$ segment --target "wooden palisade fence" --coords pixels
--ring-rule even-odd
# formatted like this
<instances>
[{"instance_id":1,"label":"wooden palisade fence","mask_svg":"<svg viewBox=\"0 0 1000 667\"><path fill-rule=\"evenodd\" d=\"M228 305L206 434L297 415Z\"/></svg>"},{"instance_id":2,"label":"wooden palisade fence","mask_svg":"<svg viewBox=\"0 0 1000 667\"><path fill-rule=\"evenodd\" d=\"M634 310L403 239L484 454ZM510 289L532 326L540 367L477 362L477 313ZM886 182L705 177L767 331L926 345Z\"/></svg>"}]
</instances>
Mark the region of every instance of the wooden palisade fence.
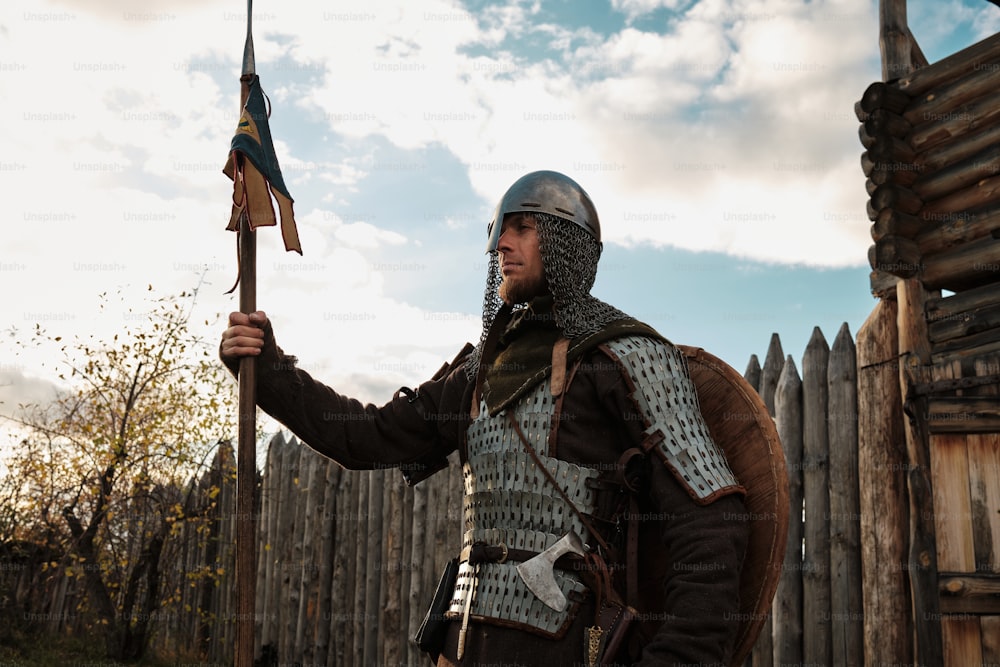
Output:
<instances>
[{"instance_id":1,"label":"wooden palisade fence","mask_svg":"<svg viewBox=\"0 0 1000 667\"><path fill-rule=\"evenodd\" d=\"M762 368L754 356L744 374L774 416L785 454L789 480L790 520L783 572L772 608L772 615L751 655L753 665L864 665L862 640L861 517L858 468L857 393L857 369L854 343L845 323L841 328L831 350L819 328L815 329L801 361L801 375L793 358L784 356L778 335L773 336Z\"/></svg>"},{"instance_id":2,"label":"wooden palisade fence","mask_svg":"<svg viewBox=\"0 0 1000 667\"><path fill-rule=\"evenodd\" d=\"M295 441L278 435L271 439L262 481L258 578L258 652L280 664L356 666L428 664L409 640L422 618L441 569L460 543L462 484L458 463L415 488L406 487L397 471L347 472ZM861 554L862 511L858 484L857 375L854 344L845 324L831 349L817 328L801 361L802 377L793 358L784 356L778 336L773 335L763 367L752 357L745 374L775 416L787 458L793 509L784 571L773 608L774 623L769 625L751 660L754 665L789 664L864 665ZM226 654L213 651L212 660L225 660ZM229 593L220 587L214 594L223 598Z\"/></svg>"},{"instance_id":3,"label":"wooden palisade fence","mask_svg":"<svg viewBox=\"0 0 1000 667\"><path fill-rule=\"evenodd\" d=\"M260 478L256 650L261 665L324 665L350 667L430 664L410 640L423 617L443 565L460 544L462 483L458 463L413 488L406 486L397 470L347 472L291 438L272 436ZM857 373L854 342L844 324L831 349L817 328L799 364L783 353L778 335L773 336L762 367L754 355L744 374L774 414L787 458L793 509L785 566L773 608L774 623L767 624L748 664L860 665L864 663L862 588L862 543L885 538L879 527L866 524L865 514L882 516L877 501L866 507L859 476ZM159 654L206 665L231 665L235 615L234 549L235 473L232 449L222 446L212 466L194 484L188 513L201 518L178 528L166 548L171 560L164 566L163 588L173 596L159 613L154 648ZM78 580L67 579L57 570L44 577L28 566L0 570L8 580L2 590L22 590L19 607L55 620L48 629L84 632L77 605L83 594ZM903 471L876 468L879 488ZM33 595L22 582L27 579L36 583Z\"/></svg>"},{"instance_id":4,"label":"wooden palisade fence","mask_svg":"<svg viewBox=\"0 0 1000 667\"><path fill-rule=\"evenodd\" d=\"M257 655L276 664L349 666L430 664L409 640L422 620L441 569L460 544L462 483L457 458L447 470L410 489L395 470L348 472L294 440L278 434L271 439L261 484L257 611ZM753 356L744 374L775 416L787 459L793 508L785 566L773 608L774 624L769 624L750 661L755 665L787 664L864 665L862 638L861 509L858 483L857 376L854 344L845 324L831 349L817 328L801 361L802 375L791 355L785 359L778 336L774 334L762 368ZM225 663L231 628L224 611L232 608L232 581L183 603L214 621L192 635L185 626L162 636L161 649ZM230 563L204 561L187 564L193 571L226 570ZM232 557L231 544L224 550L201 549L202 556ZM232 540L232 528L222 521L219 543Z\"/></svg>"},{"instance_id":5,"label":"wooden palisade fence","mask_svg":"<svg viewBox=\"0 0 1000 667\"><path fill-rule=\"evenodd\" d=\"M946 516L923 511L951 541L937 559L973 558L969 574L957 570L941 575L939 616L915 606L915 569L911 560L908 490L915 467L907 458L899 359L885 349L896 344L896 302L883 301L858 335L857 351L845 324L830 347L816 328L799 364L784 355L778 335L773 335L762 367L753 356L744 375L774 415L787 459L792 519L781 581L768 622L747 664L756 665L878 665L913 662L917 626L934 620L944 626L945 646L963 652L951 665L1000 665L999 631L989 596L989 578L975 575L996 568L996 523L1000 507L997 474L975 462L998 454L997 444L986 436L972 442L958 464L934 462L950 470L975 470L973 485L941 482L934 489L935 506L949 508ZM260 482L256 649L262 665L422 665L428 663L409 640L424 614L441 568L460 543L462 478L457 463L416 487L406 487L397 471L349 472L279 433L271 438ZM163 587L172 597L158 613L154 646L159 654L208 665L231 665L234 628L234 470L232 449L223 445L209 470L191 484L187 513L194 518L178 528L165 547ZM46 631L86 632L86 616L78 606L85 597L80 578L66 578L59 568L41 572L37 565L58 557L22 550L20 557L1 556L0 585L7 606L30 618L43 619ZM969 521L982 523L970 534L960 533Z\"/></svg>"}]
</instances>

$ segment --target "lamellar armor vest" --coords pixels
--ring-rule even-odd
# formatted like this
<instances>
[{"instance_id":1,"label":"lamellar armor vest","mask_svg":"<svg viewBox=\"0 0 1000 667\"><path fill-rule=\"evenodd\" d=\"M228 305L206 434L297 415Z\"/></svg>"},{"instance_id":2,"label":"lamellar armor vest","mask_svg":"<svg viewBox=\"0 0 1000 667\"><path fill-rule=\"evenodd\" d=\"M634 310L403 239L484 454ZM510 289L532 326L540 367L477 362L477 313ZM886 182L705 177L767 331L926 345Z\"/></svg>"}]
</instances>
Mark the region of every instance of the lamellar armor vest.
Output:
<instances>
[{"instance_id":1,"label":"lamellar armor vest","mask_svg":"<svg viewBox=\"0 0 1000 667\"><path fill-rule=\"evenodd\" d=\"M543 381L503 411L490 415L484 402L467 431L467 456L464 465L464 513L463 556L477 543L536 553L545 550L571 530L587 542L591 539L578 514L593 515L597 507L596 481L599 471L546 456L555 407L548 380ZM619 365L631 388L631 396L645 423L645 442L697 500L704 502L738 485L718 447L708 434L682 354L673 345L641 336L629 336L610 341L600 348ZM483 562L473 566L463 557L448 612L448 618L460 619L468 603L472 619L520 628L557 639L567 630L586 588L579 575L568 569L553 570L558 584L571 604L561 612L547 606L529 590L516 569L517 561ZM511 410L522 434L576 508L570 507L534 461L505 411ZM475 586L470 603L468 587Z\"/></svg>"},{"instance_id":2,"label":"lamellar armor vest","mask_svg":"<svg viewBox=\"0 0 1000 667\"><path fill-rule=\"evenodd\" d=\"M474 544L502 545L510 549L537 553L543 551L571 530L586 541L587 532L577 514L553 488L526 449L505 410L491 416L484 403L467 431L467 459L463 466L464 486L464 514L463 554L467 554ZM586 590L578 575L568 570L556 569L554 573L560 588L571 602L565 611L557 611L547 606L529 590L516 569L517 561L487 562L473 566L463 557L448 614L449 618L459 618L464 612L470 586L475 586L470 612L471 618L515 626L551 637L561 637L573 619L572 614ZM600 472L544 455L555 408L547 379L508 408L537 455L581 513L592 514L596 506L596 494L587 481L597 477Z\"/></svg>"}]
</instances>

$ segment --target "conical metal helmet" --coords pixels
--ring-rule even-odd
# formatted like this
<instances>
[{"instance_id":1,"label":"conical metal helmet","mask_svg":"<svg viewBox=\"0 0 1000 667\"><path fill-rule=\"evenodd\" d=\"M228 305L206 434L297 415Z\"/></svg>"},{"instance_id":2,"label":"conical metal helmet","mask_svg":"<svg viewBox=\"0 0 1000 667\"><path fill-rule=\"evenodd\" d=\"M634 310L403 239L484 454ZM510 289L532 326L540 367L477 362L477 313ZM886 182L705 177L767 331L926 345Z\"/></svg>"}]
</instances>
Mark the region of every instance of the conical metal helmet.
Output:
<instances>
[{"instance_id":1,"label":"conical metal helmet","mask_svg":"<svg viewBox=\"0 0 1000 667\"><path fill-rule=\"evenodd\" d=\"M563 174L552 171L538 171L527 174L516 181L501 198L490 224L487 251L489 258L483 306L483 328L480 341L467 362L467 375L474 382L481 364L485 343L503 303L498 290L503 281L497 250L504 217L512 213L535 213L539 245L547 286L553 298L553 310L556 323L566 338L572 339L598 331L611 322L629 318L625 313L591 295L602 247L599 220L592 200L579 184ZM517 303L514 308L525 306Z\"/></svg>"},{"instance_id":2,"label":"conical metal helmet","mask_svg":"<svg viewBox=\"0 0 1000 667\"><path fill-rule=\"evenodd\" d=\"M601 240L600 225L596 209L590 197L580 185L566 175L553 171L536 171L523 176L512 185L500 200L489 226L489 239L486 252L494 252L498 244L504 216L510 213L546 213L569 221L586 230L599 244Z\"/></svg>"}]
</instances>

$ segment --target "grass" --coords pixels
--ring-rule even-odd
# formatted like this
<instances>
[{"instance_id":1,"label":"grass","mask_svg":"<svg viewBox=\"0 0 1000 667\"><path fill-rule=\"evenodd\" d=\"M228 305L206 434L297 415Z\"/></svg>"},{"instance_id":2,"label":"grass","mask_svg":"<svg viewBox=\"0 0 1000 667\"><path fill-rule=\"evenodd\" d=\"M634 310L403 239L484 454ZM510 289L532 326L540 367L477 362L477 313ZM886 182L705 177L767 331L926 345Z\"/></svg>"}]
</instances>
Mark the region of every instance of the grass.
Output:
<instances>
[{"instance_id":1,"label":"grass","mask_svg":"<svg viewBox=\"0 0 1000 667\"><path fill-rule=\"evenodd\" d=\"M195 660L166 660L153 657L134 662L126 663L109 659L104 655L102 638L97 637L87 638L75 637L32 635L22 635L14 637L5 637L5 641L0 645L0 667L124 667L128 665L134 667L180 667L188 665L208 665Z\"/></svg>"}]
</instances>

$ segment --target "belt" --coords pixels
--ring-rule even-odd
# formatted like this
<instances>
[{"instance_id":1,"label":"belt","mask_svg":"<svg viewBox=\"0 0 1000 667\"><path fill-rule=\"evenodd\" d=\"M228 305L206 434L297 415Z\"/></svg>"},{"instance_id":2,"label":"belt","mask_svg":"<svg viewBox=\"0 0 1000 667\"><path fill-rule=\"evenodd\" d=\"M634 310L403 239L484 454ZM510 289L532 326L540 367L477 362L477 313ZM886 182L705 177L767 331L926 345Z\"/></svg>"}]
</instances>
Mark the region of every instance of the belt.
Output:
<instances>
[{"instance_id":1,"label":"belt","mask_svg":"<svg viewBox=\"0 0 1000 667\"><path fill-rule=\"evenodd\" d=\"M511 548L502 543L498 545L491 545L483 543L476 543L463 549L460 554L460 561L475 565L482 563L524 562L538 555L539 552L521 549ZM555 562L554 567L565 570L574 571L583 571L589 569L584 559L575 554L570 553L562 556Z\"/></svg>"}]
</instances>

